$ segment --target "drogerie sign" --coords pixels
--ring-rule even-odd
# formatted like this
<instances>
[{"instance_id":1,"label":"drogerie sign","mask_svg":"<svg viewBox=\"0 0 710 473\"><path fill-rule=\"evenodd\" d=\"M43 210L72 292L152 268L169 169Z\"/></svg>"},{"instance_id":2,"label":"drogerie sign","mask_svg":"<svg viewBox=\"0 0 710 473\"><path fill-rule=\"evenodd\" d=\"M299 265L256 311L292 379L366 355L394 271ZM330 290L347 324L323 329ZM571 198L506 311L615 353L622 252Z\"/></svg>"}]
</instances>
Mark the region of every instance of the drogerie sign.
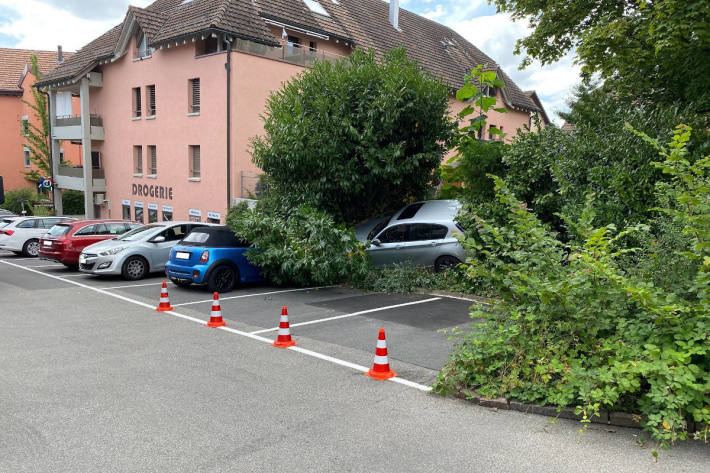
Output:
<instances>
[{"instance_id":1,"label":"drogerie sign","mask_svg":"<svg viewBox=\"0 0 710 473\"><path fill-rule=\"evenodd\" d=\"M141 196L157 198L162 199L173 200L173 187L164 187L166 186L132 184L132 196Z\"/></svg>"}]
</instances>

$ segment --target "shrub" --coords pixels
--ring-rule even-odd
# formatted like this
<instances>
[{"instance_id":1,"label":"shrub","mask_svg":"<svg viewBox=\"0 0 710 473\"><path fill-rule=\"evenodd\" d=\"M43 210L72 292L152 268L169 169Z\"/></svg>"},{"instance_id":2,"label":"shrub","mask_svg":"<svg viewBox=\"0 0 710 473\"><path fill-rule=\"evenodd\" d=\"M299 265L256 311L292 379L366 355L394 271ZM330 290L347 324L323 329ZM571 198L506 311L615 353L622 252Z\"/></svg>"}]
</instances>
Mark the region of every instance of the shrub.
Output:
<instances>
[{"instance_id":1,"label":"shrub","mask_svg":"<svg viewBox=\"0 0 710 473\"><path fill-rule=\"evenodd\" d=\"M403 49L396 49L378 58L373 51L356 50L348 57L335 63L320 62L284 85L268 98L264 118L265 136L252 139L253 162L267 174L272 191L281 193L289 202L308 205L331 214L336 222L357 223L395 210L410 200L421 200L429 195L453 127L447 115L449 91L445 84L423 72L417 63L408 59Z\"/></svg>"},{"instance_id":2,"label":"shrub","mask_svg":"<svg viewBox=\"0 0 710 473\"><path fill-rule=\"evenodd\" d=\"M353 286L362 290L392 293L410 293L419 289L444 290L472 294L482 295L487 293L487 288L469 281L466 272L462 269L451 269L438 273L429 268L416 267L404 264L398 264L391 267L369 269L363 276L354 277L351 281Z\"/></svg>"},{"instance_id":3,"label":"shrub","mask_svg":"<svg viewBox=\"0 0 710 473\"><path fill-rule=\"evenodd\" d=\"M33 215L34 205L40 202L44 197L43 195L39 194L32 188L19 188L21 189L10 190L5 193L5 201L2 207L21 216L23 207L27 215Z\"/></svg>"},{"instance_id":4,"label":"shrub","mask_svg":"<svg viewBox=\"0 0 710 473\"><path fill-rule=\"evenodd\" d=\"M691 135L687 127L678 127L668 150L660 150L665 161L655 166L670 178L670 183L657 185L659 195L664 196L670 206L661 210L689 238L683 251L674 255L692 269L670 288L658 287L625 271L618 261L631 251L618 242L639 231L647 231L646 227L629 227L619 232L614 225L593 228L596 217L591 194L578 221L566 220L578 238L564 245L525 206L520 204L501 179L495 178L497 197L509 212L502 227L478 218L478 239L467 238L464 246L479 259L472 259L468 270L473 277L487 277L502 296L491 312L474 312L471 317L487 319L483 325L466 336L439 376L435 388L441 394L467 388L492 397L503 395L520 401L575 407L588 419L601 408L631 411L644 415L643 426L665 446L678 439L687 439L687 420L710 425L710 200L710 156L691 164L685 147ZM656 141L639 134L650 146L657 147Z\"/></svg>"},{"instance_id":5,"label":"shrub","mask_svg":"<svg viewBox=\"0 0 710 473\"><path fill-rule=\"evenodd\" d=\"M63 211L65 215L82 215L85 213L84 200L84 194L82 191L70 190L62 190L62 197Z\"/></svg>"},{"instance_id":6,"label":"shrub","mask_svg":"<svg viewBox=\"0 0 710 473\"><path fill-rule=\"evenodd\" d=\"M303 286L339 283L346 278L363 274L368 270L368 259L362 245L355 237L354 232L343 225L336 225L332 217L323 212L305 206L289 209L275 206L272 200L261 201L255 210L250 209L245 205L234 207L229 214L227 223L235 232L251 242L253 248L246 254L249 261L260 267L263 275L277 284Z\"/></svg>"}]
</instances>

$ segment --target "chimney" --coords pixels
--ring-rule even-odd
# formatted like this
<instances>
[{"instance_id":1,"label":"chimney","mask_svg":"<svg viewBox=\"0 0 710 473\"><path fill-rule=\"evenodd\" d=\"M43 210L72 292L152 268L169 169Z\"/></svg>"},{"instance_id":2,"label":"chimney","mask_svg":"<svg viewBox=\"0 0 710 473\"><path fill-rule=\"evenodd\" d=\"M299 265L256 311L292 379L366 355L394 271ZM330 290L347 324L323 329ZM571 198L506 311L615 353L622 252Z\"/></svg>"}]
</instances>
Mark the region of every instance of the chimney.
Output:
<instances>
[{"instance_id":1,"label":"chimney","mask_svg":"<svg viewBox=\"0 0 710 473\"><path fill-rule=\"evenodd\" d=\"M399 0L389 0L389 22L393 25L395 29L400 30L398 23L399 17Z\"/></svg>"},{"instance_id":2,"label":"chimney","mask_svg":"<svg viewBox=\"0 0 710 473\"><path fill-rule=\"evenodd\" d=\"M64 58L63 57L62 45L58 45L57 50L57 63L62 63Z\"/></svg>"}]
</instances>

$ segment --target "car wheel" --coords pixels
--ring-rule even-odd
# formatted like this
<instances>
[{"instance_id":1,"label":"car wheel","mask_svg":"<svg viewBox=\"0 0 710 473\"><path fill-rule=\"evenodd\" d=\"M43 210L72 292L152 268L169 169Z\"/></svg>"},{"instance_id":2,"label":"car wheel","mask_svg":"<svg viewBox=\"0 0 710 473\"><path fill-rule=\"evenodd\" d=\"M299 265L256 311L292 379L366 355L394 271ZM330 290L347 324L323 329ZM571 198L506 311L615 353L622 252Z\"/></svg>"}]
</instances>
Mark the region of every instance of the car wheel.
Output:
<instances>
[{"instance_id":1,"label":"car wheel","mask_svg":"<svg viewBox=\"0 0 710 473\"><path fill-rule=\"evenodd\" d=\"M452 269L458 266L462 262L458 258L449 255L445 255L438 258L435 262L435 271L440 272L448 269Z\"/></svg>"},{"instance_id":2,"label":"car wheel","mask_svg":"<svg viewBox=\"0 0 710 473\"><path fill-rule=\"evenodd\" d=\"M148 265L146 260L139 256L132 256L127 259L124 263L122 269L122 277L127 280L139 280L145 277L148 269Z\"/></svg>"},{"instance_id":3,"label":"car wheel","mask_svg":"<svg viewBox=\"0 0 710 473\"><path fill-rule=\"evenodd\" d=\"M37 257L39 252L40 248L39 240L35 239L30 239L24 244L22 253L26 256L33 257Z\"/></svg>"},{"instance_id":4,"label":"car wheel","mask_svg":"<svg viewBox=\"0 0 710 473\"><path fill-rule=\"evenodd\" d=\"M190 281L183 280L172 278L171 277L171 281L177 286L182 288L190 286L193 283Z\"/></svg>"},{"instance_id":5,"label":"car wheel","mask_svg":"<svg viewBox=\"0 0 710 473\"><path fill-rule=\"evenodd\" d=\"M237 272L232 268L228 266L219 266L212 271L208 280L207 285L210 291L222 293L231 291L235 287L237 280Z\"/></svg>"}]
</instances>

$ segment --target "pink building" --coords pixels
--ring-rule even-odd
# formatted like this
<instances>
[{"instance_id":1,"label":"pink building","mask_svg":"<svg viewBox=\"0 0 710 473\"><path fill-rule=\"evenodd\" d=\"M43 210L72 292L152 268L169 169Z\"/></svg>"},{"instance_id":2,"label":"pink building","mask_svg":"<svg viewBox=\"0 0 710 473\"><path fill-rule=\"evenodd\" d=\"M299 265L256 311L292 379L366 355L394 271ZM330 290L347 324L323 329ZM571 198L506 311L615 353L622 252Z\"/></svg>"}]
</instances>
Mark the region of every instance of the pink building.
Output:
<instances>
[{"instance_id":1,"label":"pink building","mask_svg":"<svg viewBox=\"0 0 710 473\"><path fill-rule=\"evenodd\" d=\"M59 52L35 50L0 48L0 174L3 178L5 191L26 187L33 188L37 185L24 179L24 173L36 169L30 158L30 151L24 133L29 124L39 126L35 112L30 106L35 104L31 89L35 83L36 79L32 72L30 57L36 55L40 74L47 73L56 67L60 61ZM67 162L80 162L80 147L64 141L59 147L61 158ZM69 114L71 112L71 95L68 99ZM63 53L62 58L70 57L71 53Z\"/></svg>"},{"instance_id":2,"label":"pink building","mask_svg":"<svg viewBox=\"0 0 710 473\"><path fill-rule=\"evenodd\" d=\"M496 92L509 112L491 115L490 122L511 133L529 123L531 115L542 112L540 107L516 86L495 62L452 30L400 8L395 0L389 5L379 0L283 0L271 2L244 0L158 0L144 9L129 6L124 22L93 41L45 77L38 85L49 91L51 104L61 92L80 96L81 108L79 117L63 118L52 116L54 151L58 153L57 140L81 140L84 160L83 170L60 169L55 161L58 211L61 206L61 189L86 190L87 216L122 218L147 222L168 219L186 219L223 222L228 209L236 200L253 196L260 171L251 162L248 139L263 132L261 117L268 94L317 60L334 60L349 54L356 46L384 51L404 45L409 56L430 72L447 80L453 88L462 86L464 76L478 63L497 69L507 88ZM452 113L459 106L452 98Z\"/></svg>"}]
</instances>

